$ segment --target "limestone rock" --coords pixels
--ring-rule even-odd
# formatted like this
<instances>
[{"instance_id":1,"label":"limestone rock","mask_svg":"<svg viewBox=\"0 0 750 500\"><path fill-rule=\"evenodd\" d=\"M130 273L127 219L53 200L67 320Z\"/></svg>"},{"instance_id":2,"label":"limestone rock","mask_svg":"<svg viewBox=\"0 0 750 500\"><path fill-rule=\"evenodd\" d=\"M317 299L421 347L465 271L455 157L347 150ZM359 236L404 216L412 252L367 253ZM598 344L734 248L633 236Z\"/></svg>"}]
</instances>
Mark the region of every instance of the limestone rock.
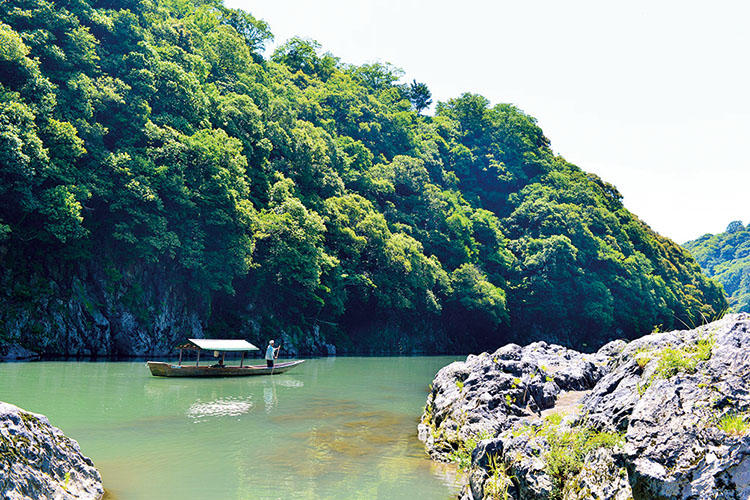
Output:
<instances>
[{"instance_id":1,"label":"limestone rock","mask_svg":"<svg viewBox=\"0 0 750 500\"><path fill-rule=\"evenodd\" d=\"M83 455L77 442L65 436L61 430L51 425L45 416L27 412L13 405L0 402L0 490L3 500L18 500L31 498L40 500L51 499L59 500L76 499L100 499L104 492L100 475L89 458Z\"/></svg>"},{"instance_id":2,"label":"limestone rock","mask_svg":"<svg viewBox=\"0 0 750 500\"><path fill-rule=\"evenodd\" d=\"M553 406L561 392L590 390L606 371L610 357L604 354L582 354L567 348L542 342L538 342L522 347L511 343L490 354L470 355L465 362L455 362L440 370L434 379L423 418L418 428L420 439L426 443L428 452L437 460L445 460L448 453L457 448L457 443L475 435L495 435L513 426L514 422L532 417ZM609 352L613 345L607 344L600 352Z\"/></svg>"},{"instance_id":3,"label":"limestone rock","mask_svg":"<svg viewBox=\"0 0 750 500\"><path fill-rule=\"evenodd\" d=\"M447 366L437 374L418 432L431 456L445 461L479 436L485 439L475 447L462 498L489 498L485 486L500 470L513 480L507 498L522 499L698 499L750 499L750 314L736 314L692 330L652 334L628 343L619 341L608 344L592 356L538 342L523 348L514 344Z\"/></svg>"},{"instance_id":4,"label":"limestone rock","mask_svg":"<svg viewBox=\"0 0 750 500\"><path fill-rule=\"evenodd\" d=\"M108 262L94 262L63 269L47 269L43 275L28 279L21 299L13 295L14 285L18 280L11 269L0 269L0 357L12 345L29 347L45 357L103 357L114 358L134 356L163 357L175 355L173 347L188 338L204 338L211 308L205 296L177 278L164 266L143 264L131 265L124 269L116 269ZM317 327L312 327L297 339L282 335L285 355L305 354L335 355L335 347L326 343ZM249 319L231 335L263 344L267 342L252 314L254 308L249 304L246 312Z\"/></svg>"}]
</instances>

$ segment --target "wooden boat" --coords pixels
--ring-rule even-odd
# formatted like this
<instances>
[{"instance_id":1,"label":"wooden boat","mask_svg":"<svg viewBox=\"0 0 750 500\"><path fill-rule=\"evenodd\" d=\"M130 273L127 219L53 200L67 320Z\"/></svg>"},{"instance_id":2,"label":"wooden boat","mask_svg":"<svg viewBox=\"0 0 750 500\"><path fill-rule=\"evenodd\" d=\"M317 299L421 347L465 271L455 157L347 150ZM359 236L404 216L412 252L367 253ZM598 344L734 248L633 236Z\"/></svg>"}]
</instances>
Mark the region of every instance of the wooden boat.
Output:
<instances>
[{"instance_id":1,"label":"wooden boat","mask_svg":"<svg viewBox=\"0 0 750 500\"><path fill-rule=\"evenodd\" d=\"M270 368L264 365L252 366L253 365L241 366L229 366L219 367L187 365L178 365L162 362L148 361L147 363L152 375L156 376L173 377L228 377L237 376L270 375L280 374L304 362L304 360L295 360L291 361L275 363L274 367Z\"/></svg>"},{"instance_id":2,"label":"wooden boat","mask_svg":"<svg viewBox=\"0 0 750 500\"><path fill-rule=\"evenodd\" d=\"M275 363L272 368L265 365L244 365L244 357L246 352L260 350L255 346L244 340L214 339L188 339L188 343L175 347L180 351L178 364L152 361L148 361L147 364L153 376L174 377L226 377L281 374L296 366L302 364L305 360L294 360ZM222 352L220 363L212 365L200 365L200 354L202 350L213 351L215 356ZM242 356L239 366L229 366L224 364L224 359L226 352L241 352ZM195 365L182 364L184 350L191 351L196 351L197 355Z\"/></svg>"}]
</instances>

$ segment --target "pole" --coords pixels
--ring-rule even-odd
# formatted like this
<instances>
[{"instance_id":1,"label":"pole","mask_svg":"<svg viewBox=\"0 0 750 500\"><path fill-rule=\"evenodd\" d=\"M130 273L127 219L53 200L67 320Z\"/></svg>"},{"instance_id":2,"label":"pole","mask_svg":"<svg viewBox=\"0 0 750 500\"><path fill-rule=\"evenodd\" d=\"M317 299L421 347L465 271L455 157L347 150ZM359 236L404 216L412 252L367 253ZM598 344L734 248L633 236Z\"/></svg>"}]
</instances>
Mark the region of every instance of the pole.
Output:
<instances>
[{"instance_id":1,"label":"pole","mask_svg":"<svg viewBox=\"0 0 750 500\"><path fill-rule=\"evenodd\" d=\"M179 349L179 358L178 365L181 365L183 352L183 349Z\"/></svg>"},{"instance_id":2,"label":"pole","mask_svg":"<svg viewBox=\"0 0 750 500\"><path fill-rule=\"evenodd\" d=\"M198 349L197 354L196 367L198 367L199 366L200 354L201 351L199 350Z\"/></svg>"},{"instance_id":3,"label":"pole","mask_svg":"<svg viewBox=\"0 0 750 500\"><path fill-rule=\"evenodd\" d=\"M245 357L245 353L244 350L241 354L241 358L240 367L243 367L244 357Z\"/></svg>"},{"instance_id":4,"label":"pole","mask_svg":"<svg viewBox=\"0 0 750 500\"><path fill-rule=\"evenodd\" d=\"M276 349L276 353L274 357L274 363L272 367L271 375L273 375L275 367L276 362L275 361L278 357L279 352L281 348L281 345L278 345L280 346Z\"/></svg>"}]
</instances>

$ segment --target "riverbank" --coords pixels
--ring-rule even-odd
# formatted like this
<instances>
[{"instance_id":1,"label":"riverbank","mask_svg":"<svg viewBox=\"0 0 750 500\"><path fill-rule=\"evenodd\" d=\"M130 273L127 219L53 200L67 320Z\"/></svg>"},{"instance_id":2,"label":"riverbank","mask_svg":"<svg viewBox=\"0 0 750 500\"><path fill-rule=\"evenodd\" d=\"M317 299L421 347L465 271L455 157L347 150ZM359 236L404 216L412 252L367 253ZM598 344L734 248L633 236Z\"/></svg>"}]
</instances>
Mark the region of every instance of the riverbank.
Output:
<instances>
[{"instance_id":1,"label":"riverbank","mask_svg":"<svg viewBox=\"0 0 750 500\"><path fill-rule=\"evenodd\" d=\"M484 353L444 367L434 379L418 434L432 456L438 460L457 461L467 469L468 482L460 494L461 499L504 498L532 500L561 499L627 499L750 498L750 341L750 314L736 314L693 330L652 334L631 342L614 341L590 356L540 342L524 347L508 345L492 353Z\"/></svg>"}]
</instances>

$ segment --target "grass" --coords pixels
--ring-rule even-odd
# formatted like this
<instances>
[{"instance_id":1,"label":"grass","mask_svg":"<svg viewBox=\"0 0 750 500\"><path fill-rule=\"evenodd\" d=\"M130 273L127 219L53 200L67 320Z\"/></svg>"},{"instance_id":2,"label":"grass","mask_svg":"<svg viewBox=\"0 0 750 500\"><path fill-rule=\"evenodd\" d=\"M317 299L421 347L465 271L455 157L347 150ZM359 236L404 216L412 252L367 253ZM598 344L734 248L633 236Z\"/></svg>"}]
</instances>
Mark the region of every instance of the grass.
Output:
<instances>
[{"instance_id":1,"label":"grass","mask_svg":"<svg viewBox=\"0 0 750 500\"><path fill-rule=\"evenodd\" d=\"M715 344L715 339L713 335L698 339L696 344L679 348L666 348L659 352L657 357L658 363L656 369L655 374L663 378L669 378L679 373L695 373L698 362L710 359L713 348Z\"/></svg>"},{"instance_id":2,"label":"grass","mask_svg":"<svg viewBox=\"0 0 750 500\"><path fill-rule=\"evenodd\" d=\"M695 374L699 362L710 359L716 342L714 335L710 334L697 340L695 344L683 346L678 348L668 347L658 351L653 351L646 349L636 351L635 360L642 369L653 359L657 362L656 368L648 381L638 385L639 395L643 395L656 378L668 379L680 373Z\"/></svg>"},{"instance_id":3,"label":"grass","mask_svg":"<svg viewBox=\"0 0 750 500\"><path fill-rule=\"evenodd\" d=\"M616 433L604 431L599 432L585 426L579 426L562 430L557 428L561 419L559 415L555 418L548 418L543 426L542 433L547 441L549 448L543 457L545 464L545 471L553 479L553 490L551 498L557 500L562 499L566 484L582 471L586 457L591 451L602 448L610 449L622 444L624 440L623 435Z\"/></svg>"},{"instance_id":4,"label":"grass","mask_svg":"<svg viewBox=\"0 0 750 500\"><path fill-rule=\"evenodd\" d=\"M545 417L545 424L552 426L556 426L560 424L562 421L562 415L559 413L554 413Z\"/></svg>"},{"instance_id":5,"label":"grass","mask_svg":"<svg viewBox=\"0 0 750 500\"><path fill-rule=\"evenodd\" d=\"M662 378L669 378L681 372L694 373L698 360L691 356L687 355L687 353L684 349L664 348L658 355L658 363L655 373Z\"/></svg>"},{"instance_id":6,"label":"grass","mask_svg":"<svg viewBox=\"0 0 750 500\"><path fill-rule=\"evenodd\" d=\"M653 358L652 353L652 349L646 348L640 348L635 352L634 357L638 365L642 370Z\"/></svg>"},{"instance_id":7,"label":"grass","mask_svg":"<svg viewBox=\"0 0 750 500\"><path fill-rule=\"evenodd\" d=\"M554 500L562 500L566 485L582 470L587 455L596 449L605 448L611 449L624 443L624 435L615 432L597 431L584 425L560 428L563 418L563 414L555 413L545 417L544 422L540 428L525 424L514 430L511 435L515 437L527 434L531 440L535 435L544 438L548 445L548 449L541 457L545 464L544 470L553 480L553 491L550 498Z\"/></svg>"},{"instance_id":8,"label":"grass","mask_svg":"<svg viewBox=\"0 0 750 500\"><path fill-rule=\"evenodd\" d=\"M463 381L458 380L456 380L455 385L456 383L456 387L460 390L458 391L462 391L464 387L464 385Z\"/></svg>"},{"instance_id":9,"label":"grass","mask_svg":"<svg viewBox=\"0 0 750 500\"><path fill-rule=\"evenodd\" d=\"M495 500L510 500L509 490L513 480L513 476L509 474L509 467L502 460L498 460L496 455L489 456L489 477L484 484L484 498Z\"/></svg>"},{"instance_id":10,"label":"grass","mask_svg":"<svg viewBox=\"0 0 750 500\"><path fill-rule=\"evenodd\" d=\"M468 438L459 444L458 449L449 454L448 458L453 462L457 464L458 468L462 470L468 470L471 465L471 456L473 451L482 440L488 439L493 437L491 433L487 431L483 431Z\"/></svg>"},{"instance_id":11,"label":"grass","mask_svg":"<svg viewBox=\"0 0 750 500\"><path fill-rule=\"evenodd\" d=\"M727 434L737 436L747 435L750 430L750 423L746 420L746 415L738 414L727 414L722 417L717 426L721 430Z\"/></svg>"}]
</instances>

